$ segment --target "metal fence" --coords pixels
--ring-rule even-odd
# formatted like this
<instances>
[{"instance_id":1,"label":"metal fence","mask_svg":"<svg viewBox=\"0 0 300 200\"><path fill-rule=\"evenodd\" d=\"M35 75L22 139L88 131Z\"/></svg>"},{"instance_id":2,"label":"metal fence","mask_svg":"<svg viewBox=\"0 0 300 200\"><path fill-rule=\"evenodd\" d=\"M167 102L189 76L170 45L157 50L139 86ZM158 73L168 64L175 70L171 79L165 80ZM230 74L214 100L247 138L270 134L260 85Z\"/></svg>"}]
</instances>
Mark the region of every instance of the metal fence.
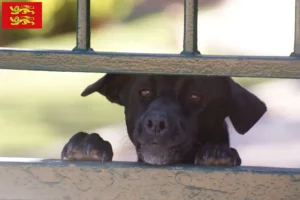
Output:
<instances>
[{"instance_id":1,"label":"metal fence","mask_svg":"<svg viewBox=\"0 0 300 200\"><path fill-rule=\"evenodd\" d=\"M228 76L247 77L300 78L300 0L296 0L295 13L295 39L294 52L289 56L225 56L203 55L198 51L197 44L197 0L185 0L183 52L179 54L148 54L126 53L114 53L107 52L101 53L93 51L91 47L90 34L90 0L78 0L78 12L77 45L72 51L48 51L34 50L0 49L0 68L5 69L30 70L57 71L80 72L103 72L144 73L167 74L188 74L209 75Z\"/></svg>"}]
</instances>

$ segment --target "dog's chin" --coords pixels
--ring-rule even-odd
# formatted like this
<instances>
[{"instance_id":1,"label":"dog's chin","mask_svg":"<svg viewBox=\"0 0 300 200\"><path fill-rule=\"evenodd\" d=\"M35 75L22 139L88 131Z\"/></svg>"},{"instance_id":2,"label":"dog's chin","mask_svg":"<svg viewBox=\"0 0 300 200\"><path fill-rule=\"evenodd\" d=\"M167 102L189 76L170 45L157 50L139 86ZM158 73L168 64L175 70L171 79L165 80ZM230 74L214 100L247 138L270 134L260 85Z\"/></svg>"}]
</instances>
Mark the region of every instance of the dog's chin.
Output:
<instances>
[{"instance_id":1,"label":"dog's chin","mask_svg":"<svg viewBox=\"0 0 300 200\"><path fill-rule=\"evenodd\" d=\"M144 162L148 164L155 165L168 165L180 163L184 158L184 155L181 148L179 146L178 148L174 147L169 148L164 145L152 144L148 144L146 145L142 145L137 149L138 157Z\"/></svg>"}]
</instances>

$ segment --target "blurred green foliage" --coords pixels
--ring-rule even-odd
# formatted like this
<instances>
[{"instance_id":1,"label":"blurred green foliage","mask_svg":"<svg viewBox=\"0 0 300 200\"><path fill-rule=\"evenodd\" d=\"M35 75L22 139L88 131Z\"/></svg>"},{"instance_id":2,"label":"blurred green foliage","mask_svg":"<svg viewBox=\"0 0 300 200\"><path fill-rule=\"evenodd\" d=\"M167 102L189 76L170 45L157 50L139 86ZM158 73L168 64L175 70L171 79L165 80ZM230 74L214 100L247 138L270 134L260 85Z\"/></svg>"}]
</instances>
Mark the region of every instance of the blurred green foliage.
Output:
<instances>
[{"instance_id":1,"label":"blurred green foliage","mask_svg":"<svg viewBox=\"0 0 300 200\"><path fill-rule=\"evenodd\" d=\"M11 42L15 42L23 39L27 39L33 37L46 37L68 32L74 32L76 29L76 4L77 0L22 0L24 2L42 2L43 8L43 28L36 30L0 30L0 46L8 46ZM91 27L101 27L102 23L105 23L110 21L121 20L125 19L131 12L133 8L140 0L91 0ZM9 0L13 2L17 2L21 0L11 0ZM6 0L0 0L0 4L1 3Z\"/></svg>"},{"instance_id":2,"label":"blurred green foliage","mask_svg":"<svg viewBox=\"0 0 300 200\"><path fill-rule=\"evenodd\" d=\"M38 154L43 150L48 152L53 157L58 157L63 144L75 133L79 131L87 131L100 128L113 124L124 123L123 108L106 100L103 96L94 94L85 98L80 97L80 93L86 86L100 78L103 74L39 72L0 70L0 125L1 129L0 156L46 156L42 153ZM180 52L174 38L174 34L168 26L172 20L161 13L158 13L127 22L101 28L101 21L124 20L138 0L91 0L91 7L92 23L98 28L92 29L92 49L103 51L151 52L160 53L176 53ZM38 49L72 49L75 45L76 15L76 0L43 0L43 30L0 30L0 46L8 45L12 47ZM261 79L243 79L238 79L244 86L259 83ZM52 154L49 148L53 144L58 144L56 153ZM19 41L25 38L31 39Z\"/></svg>"},{"instance_id":3,"label":"blurred green foliage","mask_svg":"<svg viewBox=\"0 0 300 200\"><path fill-rule=\"evenodd\" d=\"M15 153L20 154L20 152L33 151L37 149L47 148L51 144L63 139L64 140L79 131L87 131L112 124L123 122L123 108L115 104L109 103L106 98L96 93L85 98L79 96L86 86L100 78L102 74L67 73L24 71L16 71L2 70L0 74L1 81L0 94L0 125L1 129L0 152L0 156L7 156Z\"/></svg>"},{"instance_id":4,"label":"blurred green foliage","mask_svg":"<svg viewBox=\"0 0 300 200\"><path fill-rule=\"evenodd\" d=\"M99 79L104 74L78 73L66 73L48 72L28 71L0 70L0 124L2 136L0 142L0 156L52 156L57 158L64 142L65 142L75 133L79 131L89 131L120 123L124 123L124 112L122 107L107 101L105 97L95 94L82 98L80 94L86 86ZM163 28L154 28L154 26L163 27L169 22L163 16L158 14L133 21L99 30L93 30L92 34L94 42L92 46L95 49L119 51L130 49L139 49L141 52L142 46L149 51L159 50L167 52L174 48L167 41L171 33ZM68 33L49 38L34 38L15 43L11 45L12 47L23 48L33 48L72 49L75 44L75 33ZM59 149L52 154L52 150L47 150L52 145ZM160 35L159 39L150 36L154 35ZM41 151L46 151L48 154L40 153ZM117 33L122 33L122 35L116 36Z\"/></svg>"}]
</instances>

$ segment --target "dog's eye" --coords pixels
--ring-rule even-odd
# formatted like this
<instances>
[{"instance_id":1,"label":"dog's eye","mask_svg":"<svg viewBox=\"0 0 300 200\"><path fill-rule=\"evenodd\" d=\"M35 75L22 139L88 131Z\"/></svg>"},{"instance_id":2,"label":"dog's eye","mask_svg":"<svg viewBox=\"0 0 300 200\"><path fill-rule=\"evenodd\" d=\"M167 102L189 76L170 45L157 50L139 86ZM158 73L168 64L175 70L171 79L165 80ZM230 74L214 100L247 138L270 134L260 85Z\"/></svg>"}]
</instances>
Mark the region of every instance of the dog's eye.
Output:
<instances>
[{"instance_id":1,"label":"dog's eye","mask_svg":"<svg viewBox=\"0 0 300 200\"><path fill-rule=\"evenodd\" d=\"M190 93L189 99L194 102L196 102L196 103L201 101L201 95L196 93L192 93L191 95Z\"/></svg>"},{"instance_id":2,"label":"dog's eye","mask_svg":"<svg viewBox=\"0 0 300 200\"><path fill-rule=\"evenodd\" d=\"M140 95L143 97L147 98L151 96L152 94L152 92L151 91L147 89L144 89L140 91Z\"/></svg>"}]
</instances>

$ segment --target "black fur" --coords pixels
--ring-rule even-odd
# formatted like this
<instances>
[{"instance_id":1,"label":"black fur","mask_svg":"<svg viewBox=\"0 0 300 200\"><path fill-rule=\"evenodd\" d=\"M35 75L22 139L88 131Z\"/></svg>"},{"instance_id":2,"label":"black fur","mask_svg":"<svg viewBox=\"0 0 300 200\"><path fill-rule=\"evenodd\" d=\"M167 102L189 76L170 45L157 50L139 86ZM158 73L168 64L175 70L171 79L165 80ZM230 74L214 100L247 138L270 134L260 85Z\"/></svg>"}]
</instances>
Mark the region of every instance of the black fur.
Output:
<instances>
[{"instance_id":1,"label":"black fur","mask_svg":"<svg viewBox=\"0 0 300 200\"><path fill-rule=\"evenodd\" d=\"M224 118L229 117L234 127L238 133L244 134L260 119L267 109L265 104L254 95L236 83L230 77L213 77L201 76L155 75L112 74L108 74L85 89L81 95L84 96L97 92L107 97L109 101L124 106L125 112L127 129L129 137L135 146L139 161L159 165L181 163L209 164L218 165L222 164L231 165L240 165L241 161L236 150L230 147L229 135L226 123ZM140 95L144 91L146 95Z\"/></svg>"}]
</instances>

